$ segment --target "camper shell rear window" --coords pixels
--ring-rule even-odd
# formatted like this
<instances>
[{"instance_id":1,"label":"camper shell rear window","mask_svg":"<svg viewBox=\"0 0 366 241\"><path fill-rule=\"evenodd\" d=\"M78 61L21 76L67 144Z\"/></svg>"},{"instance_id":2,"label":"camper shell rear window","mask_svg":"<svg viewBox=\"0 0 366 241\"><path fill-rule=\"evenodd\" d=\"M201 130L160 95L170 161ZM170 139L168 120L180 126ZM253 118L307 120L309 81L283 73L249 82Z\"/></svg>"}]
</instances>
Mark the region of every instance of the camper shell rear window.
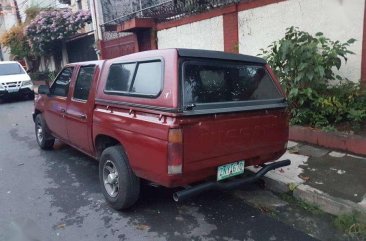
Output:
<instances>
[{"instance_id":1,"label":"camper shell rear window","mask_svg":"<svg viewBox=\"0 0 366 241\"><path fill-rule=\"evenodd\" d=\"M263 64L257 64L241 62L234 62L223 60L201 60L190 59L182 61L182 92L184 109L201 109L220 108L235 107L255 105L264 105L270 103L274 103L283 102L284 98Z\"/></svg>"}]
</instances>

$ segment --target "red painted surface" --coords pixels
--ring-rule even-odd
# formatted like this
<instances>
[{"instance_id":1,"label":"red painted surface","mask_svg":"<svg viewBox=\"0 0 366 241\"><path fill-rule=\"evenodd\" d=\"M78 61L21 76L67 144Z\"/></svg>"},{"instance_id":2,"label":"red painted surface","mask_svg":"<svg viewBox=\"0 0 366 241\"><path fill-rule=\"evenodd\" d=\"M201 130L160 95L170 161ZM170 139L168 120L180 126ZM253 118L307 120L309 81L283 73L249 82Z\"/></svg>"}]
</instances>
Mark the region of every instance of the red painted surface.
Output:
<instances>
[{"instance_id":1,"label":"red painted surface","mask_svg":"<svg viewBox=\"0 0 366 241\"><path fill-rule=\"evenodd\" d=\"M271 4L280 3L278 2L288 1L286 0L256 0L258 1L243 2L239 3L238 6L238 11L243 11L247 10L264 6Z\"/></svg>"},{"instance_id":2,"label":"red painted surface","mask_svg":"<svg viewBox=\"0 0 366 241\"><path fill-rule=\"evenodd\" d=\"M138 40L139 50L140 51L144 51L156 49L156 45L154 40L153 31L152 29L141 29L136 31L136 35Z\"/></svg>"},{"instance_id":3,"label":"red painted surface","mask_svg":"<svg viewBox=\"0 0 366 241\"><path fill-rule=\"evenodd\" d=\"M109 59L114 58L125 55L137 52L139 51L139 48L137 38L135 34L131 34L131 35L126 36L111 40L100 41L101 57L101 59Z\"/></svg>"},{"instance_id":4,"label":"red painted surface","mask_svg":"<svg viewBox=\"0 0 366 241\"><path fill-rule=\"evenodd\" d=\"M286 120L287 113L283 110L271 110L266 116L263 111L259 111L221 115L215 116L212 115L187 119L182 119L182 121L189 121L189 123L183 127L184 141L184 173L188 173L194 176L199 176L199 172L206 172L211 175L215 175L217 166L239 160L245 160L248 166L262 163L273 160L274 156L279 157L283 154L283 146L288 136L288 126Z\"/></svg>"},{"instance_id":5,"label":"red painted surface","mask_svg":"<svg viewBox=\"0 0 366 241\"><path fill-rule=\"evenodd\" d=\"M109 59L118 57L137 52L142 51L157 49L156 39L156 35L154 31L155 27L155 21L152 19L140 19L136 18L131 20L127 21L116 27L116 31L122 32L126 31L129 32L133 32L131 35L111 40L100 41L99 45L99 49L101 49L101 59Z\"/></svg>"},{"instance_id":6,"label":"red painted surface","mask_svg":"<svg viewBox=\"0 0 366 241\"><path fill-rule=\"evenodd\" d=\"M207 12L205 12L195 15L188 16L181 19L170 21L168 22L158 23L156 27L158 31L161 30L179 26L204 20L223 15L223 14L232 13L236 11L236 7L235 5L231 5L226 7L212 10Z\"/></svg>"},{"instance_id":7,"label":"red painted surface","mask_svg":"<svg viewBox=\"0 0 366 241\"><path fill-rule=\"evenodd\" d=\"M308 128L310 127L290 126L290 132L289 139L291 140L305 142L311 144L318 145L329 148L353 153L359 155L366 155L366 137L355 135L346 134L335 132L325 132L318 129Z\"/></svg>"},{"instance_id":8,"label":"red painted surface","mask_svg":"<svg viewBox=\"0 0 366 241\"><path fill-rule=\"evenodd\" d=\"M153 31L157 31L187 24L204 20L223 15L224 50L224 51L229 52L238 53L239 50L238 45L239 41L238 32L238 11L241 11L263 6L270 4L277 3L286 0L258 0L245 3L234 4L221 8L215 9L195 15L188 16L178 20L175 20L157 24L153 19L147 18L135 18L125 22L117 26L116 25L106 26L106 30L123 31L134 32L134 35L123 37L117 39L100 42L101 56L102 59L109 59L136 52L148 50L157 49L157 39Z\"/></svg>"},{"instance_id":9,"label":"red painted surface","mask_svg":"<svg viewBox=\"0 0 366 241\"><path fill-rule=\"evenodd\" d=\"M365 90L366 88L366 5L365 3L364 18L363 35L362 48L362 52L361 69L361 85Z\"/></svg>"},{"instance_id":10,"label":"red painted surface","mask_svg":"<svg viewBox=\"0 0 366 241\"><path fill-rule=\"evenodd\" d=\"M92 117L94 106L87 102L78 100L72 98L74 92L77 75L76 74L75 79L72 79L70 86L68 102L67 109L65 117L67 130L68 130L68 141L75 146L76 146L83 151L89 153L94 154L92 134L92 123L90 120ZM95 97L95 90L101 67L102 62L94 62L95 68L94 77L89 95L89 100L93 100ZM74 72L78 72L80 70L75 68ZM84 65L88 66L91 64L90 62ZM83 65L77 65L78 67ZM83 115L86 118L82 118Z\"/></svg>"},{"instance_id":11,"label":"red painted surface","mask_svg":"<svg viewBox=\"0 0 366 241\"><path fill-rule=\"evenodd\" d=\"M251 9L264 6L267 5L281 2L287 0L258 0L254 1L251 1L247 3L243 3L235 4L221 8L212 10L208 12L205 12L195 15L188 16L181 19L171 21L157 24L156 27L158 31L161 30L179 26L195 22L204 20L223 15L233 13L237 13L238 11L242 11Z\"/></svg>"},{"instance_id":12,"label":"red painted surface","mask_svg":"<svg viewBox=\"0 0 366 241\"><path fill-rule=\"evenodd\" d=\"M223 15L223 23L224 43L224 51L227 52L237 53L239 52L239 48L238 43L239 45L238 26L238 16L237 12L232 12L234 13L228 13Z\"/></svg>"},{"instance_id":13,"label":"red painted surface","mask_svg":"<svg viewBox=\"0 0 366 241\"><path fill-rule=\"evenodd\" d=\"M118 26L117 27L117 31L122 32L128 32L135 31L139 29L154 28L156 24L155 25L155 20L151 18L135 18L124 22Z\"/></svg>"},{"instance_id":14,"label":"red painted surface","mask_svg":"<svg viewBox=\"0 0 366 241\"><path fill-rule=\"evenodd\" d=\"M285 152L285 144L288 138L288 113L283 109L261 110L220 114L210 114L198 116L187 116L180 113L168 112L163 109L152 109L148 106L163 108L178 109L180 101L179 60L177 50L173 49L142 52L133 54L105 61L69 64L75 67L68 97L59 102L53 97L42 95L36 102L36 109L46 114L51 111L51 105L56 109L63 105L66 110L65 114L60 116L58 120L47 119L47 124L55 135L71 145L91 156L97 157L95 142L101 135L110 137L116 140L123 146L133 171L140 177L167 187L182 186L199 181L203 181L210 177L215 177L217 170L217 166L245 159L247 165L256 165L279 158ZM103 92L110 66L115 63L125 62L144 61L148 60L162 59L164 64L164 82L162 91L156 98L110 95ZM75 102L72 98L78 70L81 64L89 65L95 63L100 70L96 71L89 98L86 103ZM175 150L184 150L181 159L183 163L183 173L176 175L168 175L168 158L177 154L172 155L170 147L173 140L168 138L170 129L180 129L183 135L183 140ZM64 130L62 134L54 129L54 125L63 126ZM75 119L81 114L85 114L88 118L84 120Z\"/></svg>"}]
</instances>

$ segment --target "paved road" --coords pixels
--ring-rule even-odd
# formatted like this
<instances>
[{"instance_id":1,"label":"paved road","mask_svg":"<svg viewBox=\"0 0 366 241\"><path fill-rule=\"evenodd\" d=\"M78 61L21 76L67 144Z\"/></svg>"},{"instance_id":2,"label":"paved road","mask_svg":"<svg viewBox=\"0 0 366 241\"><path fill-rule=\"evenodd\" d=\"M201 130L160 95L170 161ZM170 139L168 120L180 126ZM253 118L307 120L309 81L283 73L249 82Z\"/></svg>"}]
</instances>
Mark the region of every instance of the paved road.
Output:
<instances>
[{"instance_id":1,"label":"paved road","mask_svg":"<svg viewBox=\"0 0 366 241\"><path fill-rule=\"evenodd\" d=\"M37 146L34 135L34 127L31 115L33 102L31 101L0 104L0 241L45 240L89 241L96 240L246 240L250 241L265 240L313 240L311 237L299 231L248 205L241 199L231 193L212 192L200 196L189 202L183 203L175 203L172 199L172 190L147 186L143 186L142 197L135 207L127 212L117 212L110 208L105 202L100 190L98 179L97 162L63 144L57 143L54 151L41 151Z\"/></svg>"}]
</instances>

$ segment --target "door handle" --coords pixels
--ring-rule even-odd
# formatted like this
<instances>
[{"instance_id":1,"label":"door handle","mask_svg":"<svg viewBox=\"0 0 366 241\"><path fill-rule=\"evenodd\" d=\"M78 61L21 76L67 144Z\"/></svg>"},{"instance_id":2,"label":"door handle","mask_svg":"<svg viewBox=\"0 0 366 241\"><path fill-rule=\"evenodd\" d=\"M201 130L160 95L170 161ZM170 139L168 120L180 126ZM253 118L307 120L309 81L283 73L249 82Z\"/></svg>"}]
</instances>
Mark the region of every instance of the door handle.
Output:
<instances>
[{"instance_id":1,"label":"door handle","mask_svg":"<svg viewBox=\"0 0 366 241\"><path fill-rule=\"evenodd\" d=\"M62 108L63 109L60 109L61 114L62 113L65 113L66 111L66 110Z\"/></svg>"},{"instance_id":2,"label":"door handle","mask_svg":"<svg viewBox=\"0 0 366 241\"><path fill-rule=\"evenodd\" d=\"M87 119L87 115L85 114L81 114L79 117L79 118L84 120Z\"/></svg>"}]
</instances>

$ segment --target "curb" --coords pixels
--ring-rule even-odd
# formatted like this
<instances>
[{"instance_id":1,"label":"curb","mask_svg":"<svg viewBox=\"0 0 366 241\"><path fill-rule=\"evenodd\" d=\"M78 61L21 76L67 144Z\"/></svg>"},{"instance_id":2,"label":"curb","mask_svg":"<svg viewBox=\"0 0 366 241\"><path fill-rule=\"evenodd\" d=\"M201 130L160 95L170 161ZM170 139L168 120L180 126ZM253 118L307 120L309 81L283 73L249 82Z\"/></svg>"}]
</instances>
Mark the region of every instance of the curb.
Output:
<instances>
[{"instance_id":1,"label":"curb","mask_svg":"<svg viewBox=\"0 0 366 241\"><path fill-rule=\"evenodd\" d=\"M361 136L359 135L342 133L340 132L325 132L321 130L308 127L296 126L291 126L289 130L289 139L295 141L305 142L310 144L322 146L327 148L340 150L345 152L349 152L353 153L357 155L361 155L366 156L366 137Z\"/></svg>"},{"instance_id":2,"label":"curb","mask_svg":"<svg viewBox=\"0 0 366 241\"><path fill-rule=\"evenodd\" d=\"M267 189L276 193L282 193L291 192L294 198L308 203L317 206L321 210L327 213L338 216L344 214L350 214L355 211L366 214L366 205L363 205L339 198L333 197L328 194L321 191L305 184L300 184L292 186L281 181L266 176L262 178L265 182L265 186Z\"/></svg>"},{"instance_id":3,"label":"curb","mask_svg":"<svg viewBox=\"0 0 366 241\"><path fill-rule=\"evenodd\" d=\"M366 210L360 205L351 201L339 198L333 197L328 194L307 185L301 184L293 190L293 197L300 200L317 206L320 210L334 215L349 214L356 211L362 213L366 213Z\"/></svg>"}]
</instances>

